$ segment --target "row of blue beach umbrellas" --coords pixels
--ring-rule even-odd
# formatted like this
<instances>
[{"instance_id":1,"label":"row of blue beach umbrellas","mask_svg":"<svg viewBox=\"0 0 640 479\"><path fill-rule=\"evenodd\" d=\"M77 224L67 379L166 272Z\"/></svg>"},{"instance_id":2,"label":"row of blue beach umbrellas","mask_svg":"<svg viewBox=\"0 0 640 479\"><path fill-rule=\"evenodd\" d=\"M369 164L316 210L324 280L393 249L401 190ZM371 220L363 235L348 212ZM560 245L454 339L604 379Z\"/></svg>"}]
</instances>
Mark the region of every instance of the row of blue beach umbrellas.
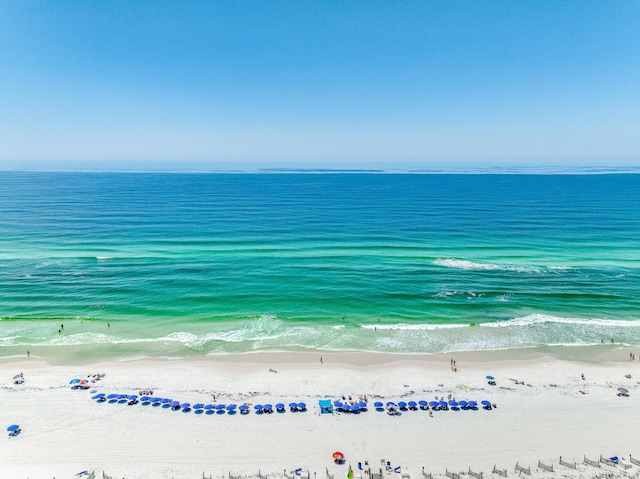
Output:
<instances>
[{"instance_id":1,"label":"row of blue beach umbrellas","mask_svg":"<svg viewBox=\"0 0 640 479\"><path fill-rule=\"evenodd\" d=\"M238 406L235 404L206 404L199 403L192 405L186 402L182 403L178 401L167 398L145 396L139 397L136 395L98 393L92 398L98 401L129 402L136 402L140 401L144 404L148 404L167 405L173 409L187 411L191 409L198 411L198 410L211 411L221 413L226 412L233 413L237 410L246 415L250 410L250 406L246 404ZM266 413L273 412L274 408L272 404L256 405L253 406L256 413ZM292 412L302 412L307 410L306 404L301 402L296 403L292 402L288 405ZM276 412L285 412L285 406L282 402L275 405Z\"/></svg>"},{"instance_id":2,"label":"row of blue beach umbrellas","mask_svg":"<svg viewBox=\"0 0 640 479\"><path fill-rule=\"evenodd\" d=\"M475 401L464 401L466 400L456 401L452 400L448 401L429 401L421 400L417 402L413 401L406 402L402 401L396 402L388 402L385 404L379 401L374 403L374 407L378 410L383 410L386 408L413 409L423 409L442 410L450 408L473 409L478 408L478 403ZM482 400L480 403L485 408L490 408L492 405L490 401L486 400Z\"/></svg>"}]
</instances>

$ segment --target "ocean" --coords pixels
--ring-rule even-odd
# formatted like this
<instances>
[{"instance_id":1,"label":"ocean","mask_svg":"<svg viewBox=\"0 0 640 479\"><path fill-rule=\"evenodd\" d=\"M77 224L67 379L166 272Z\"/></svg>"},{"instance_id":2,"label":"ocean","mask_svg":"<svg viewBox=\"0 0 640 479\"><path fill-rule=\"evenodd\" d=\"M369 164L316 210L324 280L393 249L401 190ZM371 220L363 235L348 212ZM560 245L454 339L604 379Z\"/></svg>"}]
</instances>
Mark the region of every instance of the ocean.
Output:
<instances>
[{"instance_id":1,"label":"ocean","mask_svg":"<svg viewBox=\"0 0 640 479\"><path fill-rule=\"evenodd\" d=\"M610 344L640 345L640 174L555 175L551 174L309 174L38 172L0 172L0 356L33 354L66 361L101 358L128 360L149 357L177 358L259 351L370 351L396 353L424 353Z\"/></svg>"}]
</instances>

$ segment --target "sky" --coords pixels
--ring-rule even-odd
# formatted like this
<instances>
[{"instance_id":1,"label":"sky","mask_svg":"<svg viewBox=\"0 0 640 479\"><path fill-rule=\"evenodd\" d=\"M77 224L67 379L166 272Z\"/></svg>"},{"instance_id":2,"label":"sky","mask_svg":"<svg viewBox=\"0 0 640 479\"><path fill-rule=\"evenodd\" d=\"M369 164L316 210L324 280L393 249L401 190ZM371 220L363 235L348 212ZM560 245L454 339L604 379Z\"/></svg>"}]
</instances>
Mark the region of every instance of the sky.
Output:
<instances>
[{"instance_id":1,"label":"sky","mask_svg":"<svg viewBox=\"0 0 640 479\"><path fill-rule=\"evenodd\" d=\"M103 1L0 0L0 160L19 163L31 161L173 162L204 161L237 164L256 161L274 166L291 164L328 166L398 164L426 165L458 162L469 165L514 164L640 165L640 1L541 0L341 1Z\"/></svg>"}]
</instances>

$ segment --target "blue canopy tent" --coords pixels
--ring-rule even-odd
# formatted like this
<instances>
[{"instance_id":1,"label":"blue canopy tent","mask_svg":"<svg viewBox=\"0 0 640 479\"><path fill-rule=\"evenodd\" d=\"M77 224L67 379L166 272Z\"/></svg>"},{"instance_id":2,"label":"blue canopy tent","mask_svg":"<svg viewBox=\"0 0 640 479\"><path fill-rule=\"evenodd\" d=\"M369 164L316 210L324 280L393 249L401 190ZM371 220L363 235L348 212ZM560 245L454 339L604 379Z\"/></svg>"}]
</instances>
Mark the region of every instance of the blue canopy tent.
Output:
<instances>
[{"instance_id":1,"label":"blue canopy tent","mask_svg":"<svg viewBox=\"0 0 640 479\"><path fill-rule=\"evenodd\" d=\"M331 401L332 400L319 400L319 404L321 412L321 414L331 414L333 411L333 407ZM338 407L338 402L341 406L343 404L337 400L335 405L337 409Z\"/></svg>"}]
</instances>

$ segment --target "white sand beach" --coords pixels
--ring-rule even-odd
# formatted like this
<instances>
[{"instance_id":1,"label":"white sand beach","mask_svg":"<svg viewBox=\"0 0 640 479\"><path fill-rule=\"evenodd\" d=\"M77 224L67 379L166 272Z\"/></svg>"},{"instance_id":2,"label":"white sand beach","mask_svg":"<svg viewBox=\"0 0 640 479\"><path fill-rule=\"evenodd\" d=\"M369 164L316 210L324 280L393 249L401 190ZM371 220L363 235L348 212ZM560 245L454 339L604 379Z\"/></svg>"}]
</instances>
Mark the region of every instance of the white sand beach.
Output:
<instances>
[{"instance_id":1,"label":"white sand beach","mask_svg":"<svg viewBox=\"0 0 640 479\"><path fill-rule=\"evenodd\" d=\"M283 477L300 468L314 478L346 478L350 466L365 478L357 463L378 473L387 461L402 473L383 473L386 478L423 478L422 468L435 477L445 477L445 471L468 474L469 469L491 477L494 466L515 477L515 463L531 468L531 477L639 477L640 467L602 464L600 468L584 464L583 459L617 456L629 464L629 455L640 459L640 443L637 439L640 423L640 361L629 358L630 349L612 345L600 348L569 348L546 351L504 351L415 356L356 353L323 353L297 353L261 353L212 357L190 360L145 360L54 367L38 356L0 359L0 426L4 428L0 456L0 478L70 478L82 471L94 471L97 477L137 479L256 476ZM93 392L135 394L143 390L191 404L306 402L308 411L265 414L199 414L141 405L96 403ZM498 406L493 410L406 411L396 417L375 410L373 402L446 399L450 396L459 400L488 400ZM320 414L318 399L355 398L366 395L370 410L357 414ZM106 375L87 390L71 390L69 380L85 378L98 372ZM345 465L336 465L331 456L335 450L346 454ZM19 423L22 433L8 438L7 426ZM559 465L559 457L578 464L575 470ZM616 395L619 386L629 389L629 398ZM12 378L22 371L25 383L15 384ZM553 473L540 469L538 461L554 467ZM495 377L496 386L488 385L487 374ZM458 372L452 371L452 357Z\"/></svg>"}]
</instances>

